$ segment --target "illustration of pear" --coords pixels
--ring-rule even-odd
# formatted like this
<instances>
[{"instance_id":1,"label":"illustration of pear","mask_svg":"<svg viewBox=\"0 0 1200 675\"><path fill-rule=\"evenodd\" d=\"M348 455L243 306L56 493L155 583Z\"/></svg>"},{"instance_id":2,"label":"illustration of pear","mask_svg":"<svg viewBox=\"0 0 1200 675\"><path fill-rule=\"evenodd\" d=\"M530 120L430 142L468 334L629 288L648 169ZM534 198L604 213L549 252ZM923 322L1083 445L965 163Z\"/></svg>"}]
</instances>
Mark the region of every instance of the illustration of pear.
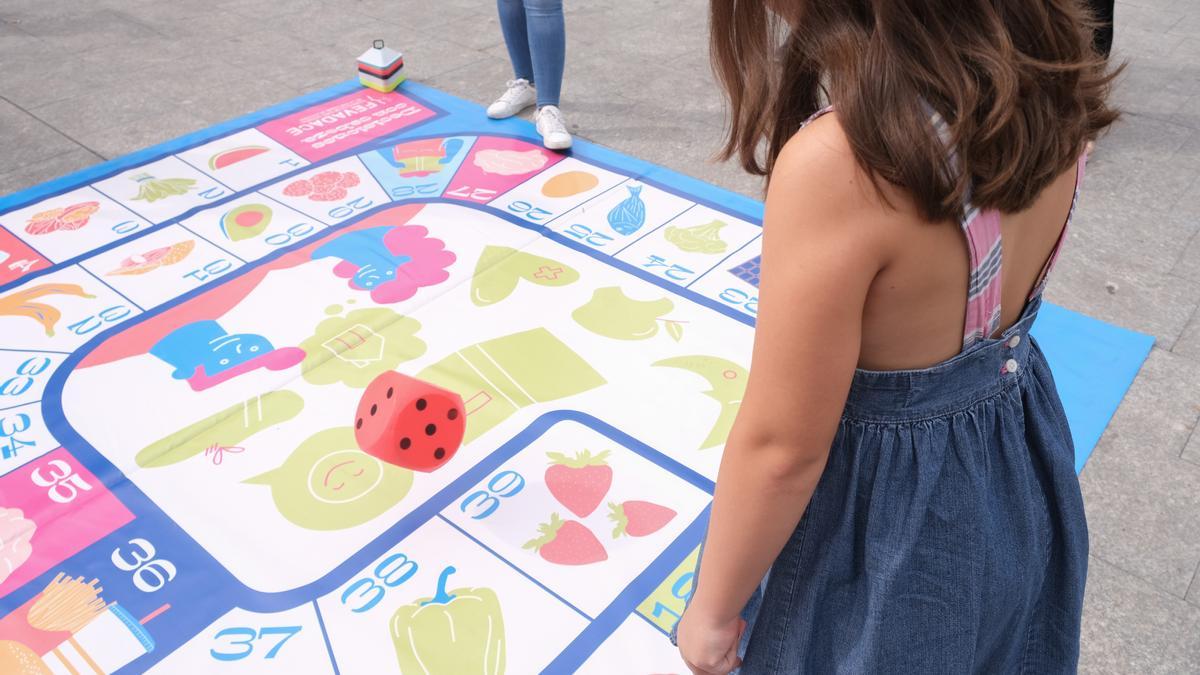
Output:
<instances>
[{"instance_id":1,"label":"illustration of pear","mask_svg":"<svg viewBox=\"0 0 1200 675\"><path fill-rule=\"evenodd\" d=\"M635 300L626 296L621 288L616 286L596 289L589 302L575 310L572 315L576 322L593 333L618 340L642 340L651 338L658 333L660 320L666 325L669 334L677 341L682 338L682 325L678 322L661 319L675 308L673 302L666 298L650 301Z\"/></svg>"},{"instance_id":2,"label":"illustration of pear","mask_svg":"<svg viewBox=\"0 0 1200 675\"><path fill-rule=\"evenodd\" d=\"M487 246L481 254L471 283L471 298L476 306L487 306L501 301L512 294L521 278L540 286L559 287L571 284L579 279L579 273L570 267L554 260L526 253L513 248L498 246Z\"/></svg>"},{"instance_id":3,"label":"illustration of pear","mask_svg":"<svg viewBox=\"0 0 1200 675\"><path fill-rule=\"evenodd\" d=\"M664 238L682 251L714 255L725 252L729 245L720 238L720 231L728 225L723 221L715 219L708 223L686 228L671 226L665 228Z\"/></svg>"},{"instance_id":4,"label":"illustration of pear","mask_svg":"<svg viewBox=\"0 0 1200 675\"><path fill-rule=\"evenodd\" d=\"M628 185L629 196L610 211L607 216L608 221L612 229L622 235L631 235L644 225L646 216L646 207L640 196L644 186L640 185Z\"/></svg>"},{"instance_id":5,"label":"illustration of pear","mask_svg":"<svg viewBox=\"0 0 1200 675\"><path fill-rule=\"evenodd\" d=\"M389 626L401 674L440 675L457 675L469 673L477 675L503 675L506 659L504 625L500 604L494 591L488 588L458 588L448 593L446 586L449 576L457 571L453 566L447 566L441 571L435 595L431 598L423 598L399 608L392 616Z\"/></svg>"},{"instance_id":6,"label":"illustration of pear","mask_svg":"<svg viewBox=\"0 0 1200 675\"><path fill-rule=\"evenodd\" d=\"M147 173L140 173L129 177L138 183L138 194L132 199L153 202L175 196L183 195L195 187L197 181L193 179L179 178L158 179Z\"/></svg>"},{"instance_id":7,"label":"illustration of pear","mask_svg":"<svg viewBox=\"0 0 1200 675\"><path fill-rule=\"evenodd\" d=\"M701 444L701 450L716 446L724 443L730 432L744 393L748 373L746 369L731 361L720 357L701 355L692 355L665 359L651 364L655 367L666 367L686 370L702 377L708 382L711 388L703 393L720 404L719 414L708 436Z\"/></svg>"}]
</instances>

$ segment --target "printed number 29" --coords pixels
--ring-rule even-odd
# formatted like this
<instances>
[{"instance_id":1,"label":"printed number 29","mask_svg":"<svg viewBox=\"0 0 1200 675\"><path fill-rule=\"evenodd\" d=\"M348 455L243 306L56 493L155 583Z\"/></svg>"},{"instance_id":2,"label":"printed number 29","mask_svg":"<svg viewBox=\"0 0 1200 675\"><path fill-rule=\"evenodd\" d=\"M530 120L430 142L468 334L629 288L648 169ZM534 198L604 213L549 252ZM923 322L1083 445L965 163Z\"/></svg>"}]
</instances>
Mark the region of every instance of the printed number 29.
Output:
<instances>
[{"instance_id":1,"label":"printed number 29","mask_svg":"<svg viewBox=\"0 0 1200 675\"><path fill-rule=\"evenodd\" d=\"M283 639L276 643L265 655L264 659L273 659L288 640L303 628L300 626L282 626L278 627L265 627L257 630L247 627L234 627L223 629L215 634L214 639L229 638L228 646L242 646L244 650L228 652L210 648L210 655L215 659L222 661L234 661L242 659L250 655L254 648L253 641L272 635L284 635ZM239 636L243 639L232 639Z\"/></svg>"},{"instance_id":2,"label":"printed number 29","mask_svg":"<svg viewBox=\"0 0 1200 675\"><path fill-rule=\"evenodd\" d=\"M134 538L128 542L131 547L137 547L140 551L130 551L128 561L120 547L114 549L111 558L113 565L122 571L131 572L134 586L144 592L153 592L159 590L176 576L178 570L170 560L156 558L157 553L155 547L145 538Z\"/></svg>"}]
</instances>

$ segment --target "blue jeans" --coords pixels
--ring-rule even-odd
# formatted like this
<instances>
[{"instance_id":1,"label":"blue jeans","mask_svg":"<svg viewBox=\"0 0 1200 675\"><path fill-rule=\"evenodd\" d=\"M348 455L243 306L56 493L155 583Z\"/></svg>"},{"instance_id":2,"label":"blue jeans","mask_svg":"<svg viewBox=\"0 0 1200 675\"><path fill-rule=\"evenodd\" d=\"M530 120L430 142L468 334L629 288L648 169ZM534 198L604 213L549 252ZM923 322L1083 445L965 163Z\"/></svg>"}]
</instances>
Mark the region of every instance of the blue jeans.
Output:
<instances>
[{"instance_id":1,"label":"blue jeans","mask_svg":"<svg viewBox=\"0 0 1200 675\"><path fill-rule=\"evenodd\" d=\"M565 26L561 0L497 0L500 23L516 78L524 78L537 86L537 106L553 105L558 107L565 61Z\"/></svg>"}]
</instances>

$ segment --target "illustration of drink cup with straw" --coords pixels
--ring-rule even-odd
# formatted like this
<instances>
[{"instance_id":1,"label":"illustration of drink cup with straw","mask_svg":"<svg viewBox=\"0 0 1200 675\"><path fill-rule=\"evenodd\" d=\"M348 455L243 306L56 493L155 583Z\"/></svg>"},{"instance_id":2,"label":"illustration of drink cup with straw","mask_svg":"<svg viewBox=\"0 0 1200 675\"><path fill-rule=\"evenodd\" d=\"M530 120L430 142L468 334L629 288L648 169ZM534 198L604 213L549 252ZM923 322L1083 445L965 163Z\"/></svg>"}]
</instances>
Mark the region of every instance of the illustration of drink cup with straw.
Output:
<instances>
[{"instance_id":1,"label":"illustration of drink cup with straw","mask_svg":"<svg viewBox=\"0 0 1200 675\"><path fill-rule=\"evenodd\" d=\"M139 621L116 603L106 603L100 595L103 590L95 579L85 582L83 577L69 578L60 572L42 592L0 621L0 673L19 675L48 675L114 672L154 649L154 640L143 625L166 611L170 605L164 605Z\"/></svg>"}]
</instances>

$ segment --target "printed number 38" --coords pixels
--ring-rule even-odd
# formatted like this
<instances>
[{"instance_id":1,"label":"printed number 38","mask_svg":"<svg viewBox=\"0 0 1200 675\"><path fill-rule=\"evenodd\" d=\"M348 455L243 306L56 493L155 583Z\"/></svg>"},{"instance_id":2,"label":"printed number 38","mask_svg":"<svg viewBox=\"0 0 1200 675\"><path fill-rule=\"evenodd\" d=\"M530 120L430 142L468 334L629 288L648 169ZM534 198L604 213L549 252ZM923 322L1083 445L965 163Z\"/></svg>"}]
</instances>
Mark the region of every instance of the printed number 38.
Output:
<instances>
[{"instance_id":1,"label":"printed number 38","mask_svg":"<svg viewBox=\"0 0 1200 675\"><path fill-rule=\"evenodd\" d=\"M365 601L360 606L351 608L354 613L366 612L379 603L386 593L386 587L396 587L411 578L418 571L418 564L402 553L396 553L382 560L374 569L374 578L361 578L345 589L341 597L342 603L348 605L353 595ZM383 584L376 583L376 579Z\"/></svg>"}]
</instances>

